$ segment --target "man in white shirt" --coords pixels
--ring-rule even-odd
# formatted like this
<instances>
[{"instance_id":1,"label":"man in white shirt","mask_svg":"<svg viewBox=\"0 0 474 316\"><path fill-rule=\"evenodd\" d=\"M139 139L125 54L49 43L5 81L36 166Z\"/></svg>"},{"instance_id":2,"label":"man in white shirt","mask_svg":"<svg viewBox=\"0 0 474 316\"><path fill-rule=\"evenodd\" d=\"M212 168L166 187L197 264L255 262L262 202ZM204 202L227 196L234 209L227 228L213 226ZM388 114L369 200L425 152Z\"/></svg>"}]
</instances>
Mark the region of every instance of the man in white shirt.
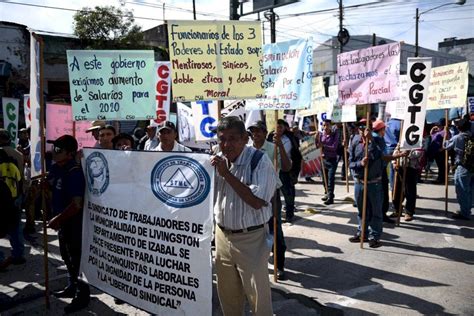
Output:
<instances>
[{"instance_id":1,"label":"man in white shirt","mask_svg":"<svg viewBox=\"0 0 474 316\"><path fill-rule=\"evenodd\" d=\"M159 142L158 146L152 150L157 151L163 151L184 152L189 152L193 151L189 148L180 144L176 140L177 136L177 132L176 127L171 121L166 121L164 125L160 127L158 132Z\"/></svg>"},{"instance_id":2,"label":"man in white shirt","mask_svg":"<svg viewBox=\"0 0 474 316\"><path fill-rule=\"evenodd\" d=\"M266 224L272 215L271 204L271 199L275 192L277 181L277 175L268 157L262 154L254 169L251 168L251 162L257 149L247 145L248 135L244 124L238 117L230 116L221 119L217 127L217 134L220 151L215 155L211 157L211 164L216 167L215 208L216 224L216 259L217 287L219 298L224 315L242 315L246 296L254 315L273 316L269 280L267 266L269 251L266 241L267 232L268 228Z\"/></svg>"},{"instance_id":3,"label":"man in white shirt","mask_svg":"<svg viewBox=\"0 0 474 316\"><path fill-rule=\"evenodd\" d=\"M157 126L148 125L146 129L146 133L148 137L148 141L147 139L144 146L144 150L147 151L151 151L156 150L157 147L159 143L159 141L156 134L157 134Z\"/></svg>"}]
</instances>

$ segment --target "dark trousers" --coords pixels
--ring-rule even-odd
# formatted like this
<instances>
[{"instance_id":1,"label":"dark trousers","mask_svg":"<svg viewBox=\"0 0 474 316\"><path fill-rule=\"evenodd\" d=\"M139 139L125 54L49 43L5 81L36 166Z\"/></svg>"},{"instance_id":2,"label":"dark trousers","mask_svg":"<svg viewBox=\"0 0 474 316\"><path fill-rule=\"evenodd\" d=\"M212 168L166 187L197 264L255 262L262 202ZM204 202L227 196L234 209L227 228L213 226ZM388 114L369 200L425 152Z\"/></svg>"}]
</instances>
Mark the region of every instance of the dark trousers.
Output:
<instances>
[{"instance_id":1,"label":"dark trousers","mask_svg":"<svg viewBox=\"0 0 474 316\"><path fill-rule=\"evenodd\" d=\"M79 274L82 246L82 224L77 222L73 225L66 225L58 231L58 236L61 256L68 270L70 286L77 288L77 297L86 296L90 296L89 286L78 278Z\"/></svg>"},{"instance_id":2,"label":"dark trousers","mask_svg":"<svg viewBox=\"0 0 474 316\"><path fill-rule=\"evenodd\" d=\"M285 202L286 214L286 218L290 218L294 216L295 204L295 186L293 183L289 172L284 172L280 171L279 176L281 181L283 185L280 189L284 197Z\"/></svg>"},{"instance_id":3,"label":"dark trousers","mask_svg":"<svg viewBox=\"0 0 474 316\"><path fill-rule=\"evenodd\" d=\"M276 255L277 259L277 269L283 271L284 269L285 257L285 253L287 248L285 242L282 228L281 211L282 206L280 197L279 190L277 190L275 196L276 194L277 222L277 238L276 245L277 251ZM268 220L269 230L272 235L274 232L273 216ZM273 246L272 251L273 253Z\"/></svg>"},{"instance_id":4,"label":"dark trousers","mask_svg":"<svg viewBox=\"0 0 474 316\"><path fill-rule=\"evenodd\" d=\"M405 180L404 187L404 197L406 198L406 202L405 209L407 214L413 216L415 212L416 205L417 187L418 173L416 169L407 167ZM403 169L401 167L398 171L397 185L396 185L394 198L393 203L398 212L400 204L404 200L400 201L402 186Z\"/></svg>"},{"instance_id":5,"label":"dark trousers","mask_svg":"<svg viewBox=\"0 0 474 316\"><path fill-rule=\"evenodd\" d=\"M382 173L382 185L383 195L382 212L385 217L387 213L389 208L389 181L386 168L385 167Z\"/></svg>"},{"instance_id":6,"label":"dark trousers","mask_svg":"<svg viewBox=\"0 0 474 316\"><path fill-rule=\"evenodd\" d=\"M325 172L325 176L327 180L328 190L326 193L328 197L328 199L333 199L334 197L335 177L336 170L337 168L338 162L337 158L326 158L328 159L324 159Z\"/></svg>"},{"instance_id":7,"label":"dark trousers","mask_svg":"<svg viewBox=\"0 0 474 316\"><path fill-rule=\"evenodd\" d=\"M443 151L439 151L435 156L435 160L438 168L438 172L437 181L442 182L444 183L445 179L445 152Z\"/></svg>"}]
</instances>

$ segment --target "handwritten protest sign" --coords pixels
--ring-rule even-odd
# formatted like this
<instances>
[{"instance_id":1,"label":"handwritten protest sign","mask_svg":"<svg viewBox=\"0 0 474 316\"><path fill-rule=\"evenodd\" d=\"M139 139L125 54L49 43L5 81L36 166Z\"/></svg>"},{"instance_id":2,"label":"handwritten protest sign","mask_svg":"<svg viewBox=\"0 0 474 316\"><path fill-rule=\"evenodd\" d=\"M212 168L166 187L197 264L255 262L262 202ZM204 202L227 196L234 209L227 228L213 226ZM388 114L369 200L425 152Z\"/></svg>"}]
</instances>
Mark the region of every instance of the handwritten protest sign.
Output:
<instances>
[{"instance_id":1,"label":"handwritten protest sign","mask_svg":"<svg viewBox=\"0 0 474 316\"><path fill-rule=\"evenodd\" d=\"M275 111L266 111L265 114L265 122L267 129L268 132L274 131L276 130L277 120L280 119L284 119L284 110L278 110L277 113L277 117L275 120Z\"/></svg>"},{"instance_id":2,"label":"handwritten protest sign","mask_svg":"<svg viewBox=\"0 0 474 316\"><path fill-rule=\"evenodd\" d=\"M103 291L155 315L212 315L212 273L211 269L212 209L213 183L214 169L210 165L208 155L154 152L116 151L96 149L84 149L86 188L84 207L81 268L89 283ZM141 175L133 178L133 185L130 184L132 174Z\"/></svg>"},{"instance_id":3,"label":"handwritten protest sign","mask_svg":"<svg viewBox=\"0 0 474 316\"><path fill-rule=\"evenodd\" d=\"M469 83L469 68L467 60L466 62L437 67L431 69L431 75L427 106L427 110L452 108L455 107L465 107Z\"/></svg>"},{"instance_id":4,"label":"handwritten protest sign","mask_svg":"<svg viewBox=\"0 0 474 316\"><path fill-rule=\"evenodd\" d=\"M399 75L399 87L400 95L399 100L393 101L388 101L386 104L386 112L388 112L392 118L403 120L405 117L406 112L408 107L408 103L407 99L408 95L407 86L407 75Z\"/></svg>"},{"instance_id":5,"label":"handwritten protest sign","mask_svg":"<svg viewBox=\"0 0 474 316\"><path fill-rule=\"evenodd\" d=\"M327 112L330 106L330 101L326 96L324 84L323 77L319 76L320 77L313 77L312 80L311 103L311 107L309 109L299 110L298 114L300 117L305 116L315 115L319 113Z\"/></svg>"},{"instance_id":6,"label":"handwritten protest sign","mask_svg":"<svg viewBox=\"0 0 474 316\"><path fill-rule=\"evenodd\" d=\"M259 110L300 109L309 108L311 104L312 52L312 39L297 39L295 40L272 44L268 44L264 46L263 61L263 68L265 95L265 99L247 100L246 107L247 110Z\"/></svg>"},{"instance_id":7,"label":"handwritten protest sign","mask_svg":"<svg viewBox=\"0 0 474 316\"><path fill-rule=\"evenodd\" d=\"M19 103L19 99L8 98L2 97L3 113L3 119L4 127L10 136L11 142L12 145L16 146L18 141L18 135Z\"/></svg>"},{"instance_id":8,"label":"handwritten protest sign","mask_svg":"<svg viewBox=\"0 0 474 316\"><path fill-rule=\"evenodd\" d=\"M240 118L241 120L245 122L247 117L247 113L248 113L245 109L245 100L235 100L233 101L228 103L224 102L225 107L221 110L221 116L222 118L228 116L236 116Z\"/></svg>"},{"instance_id":9,"label":"handwritten protest sign","mask_svg":"<svg viewBox=\"0 0 474 316\"><path fill-rule=\"evenodd\" d=\"M400 62L400 43L389 43L391 44L382 45L340 54L337 57L337 69L339 96L339 103L343 105L352 104L362 104L384 102L398 98L399 93L397 85L398 81Z\"/></svg>"},{"instance_id":10,"label":"handwritten protest sign","mask_svg":"<svg viewBox=\"0 0 474 316\"><path fill-rule=\"evenodd\" d=\"M217 144L217 141L213 140L202 142L204 141L196 141L196 129L195 125L193 112L191 107L181 102L177 102L177 125L180 143L187 147L199 149L209 150L213 145Z\"/></svg>"},{"instance_id":11,"label":"handwritten protest sign","mask_svg":"<svg viewBox=\"0 0 474 316\"><path fill-rule=\"evenodd\" d=\"M121 51L95 50L67 50L67 57L71 98L73 109L73 117L74 121L89 120L135 120L156 118L156 95L154 75L154 51L141 51L127 50Z\"/></svg>"},{"instance_id":12,"label":"handwritten protest sign","mask_svg":"<svg viewBox=\"0 0 474 316\"><path fill-rule=\"evenodd\" d=\"M171 91L171 67L170 62L155 62L154 69L156 84L156 97L155 95L156 103L156 119L150 120L150 125L155 126L162 125L165 121L169 120Z\"/></svg>"},{"instance_id":13,"label":"handwritten protest sign","mask_svg":"<svg viewBox=\"0 0 474 316\"><path fill-rule=\"evenodd\" d=\"M261 97L264 93L262 85L263 76L260 64L262 41L260 23L247 21L168 21L168 33L170 45L169 49L172 68L173 100L178 101L217 100Z\"/></svg>"},{"instance_id":14,"label":"handwritten protest sign","mask_svg":"<svg viewBox=\"0 0 474 316\"><path fill-rule=\"evenodd\" d=\"M301 174L302 177L311 177L320 174L321 168L321 162L320 158L321 154L321 149L317 148L315 142L314 137L306 137L300 146L300 151L302 155L303 159Z\"/></svg>"},{"instance_id":15,"label":"handwritten protest sign","mask_svg":"<svg viewBox=\"0 0 474 316\"><path fill-rule=\"evenodd\" d=\"M408 96L407 98L408 104L404 119L403 130L400 136L401 138L401 149L412 149L421 148L422 144L424 127L426 114L426 107L428 96L428 92L430 80L432 59L425 57L423 58L408 58L407 65L407 88Z\"/></svg>"},{"instance_id":16,"label":"handwritten protest sign","mask_svg":"<svg viewBox=\"0 0 474 316\"><path fill-rule=\"evenodd\" d=\"M41 76L40 73L40 43L32 33L30 33L30 97L29 99L31 115L30 148L31 156L30 160L31 168L31 177L35 177L41 175L42 171L42 163L43 159L42 148L42 142L40 120L40 102L43 95L40 86L41 86L40 81Z\"/></svg>"},{"instance_id":17,"label":"handwritten protest sign","mask_svg":"<svg viewBox=\"0 0 474 316\"><path fill-rule=\"evenodd\" d=\"M60 104L55 104L49 103L46 108L46 140L54 140L65 134L74 136L78 142L79 148L88 147L92 147L95 145L96 141L92 135L92 133L86 133L86 131L90 126L90 122L86 121L73 122L72 117L72 108L70 105ZM47 149L51 148L52 144L47 144Z\"/></svg>"},{"instance_id":18,"label":"handwritten protest sign","mask_svg":"<svg viewBox=\"0 0 474 316\"><path fill-rule=\"evenodd\" d=\"M191 106L193 114L194 125L195 129L196 141L204 141L213 140L217 139L215 129L217 127L218 115L218 106L217 101L198 101L196 102L192 102Z\"/></svg>"}]
</instances>

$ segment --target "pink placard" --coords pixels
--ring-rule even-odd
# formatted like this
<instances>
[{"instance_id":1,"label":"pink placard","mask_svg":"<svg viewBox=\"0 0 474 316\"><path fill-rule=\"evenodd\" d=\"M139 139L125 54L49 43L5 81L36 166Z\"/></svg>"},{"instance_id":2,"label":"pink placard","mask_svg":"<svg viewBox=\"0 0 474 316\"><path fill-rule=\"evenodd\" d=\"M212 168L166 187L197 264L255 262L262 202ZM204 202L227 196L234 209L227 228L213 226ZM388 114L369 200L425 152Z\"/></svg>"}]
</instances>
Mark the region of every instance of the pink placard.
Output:
<instances>
[{"instance_id":1,"label":"pink placard","mask_svg":"<svg viewBox=\"0 0 474 316\"><path fill-rule=\"evenodd\" d=\"M337 58L338 93L339 103L343 105L354 104L365 104L383 102L399 99L399 89L397 85L398 81L400 64L400 42L377 46L365 49L339 54Z\"/></svg>"},{"instance_id":2,"label":"pink placard","mask_svg":"<svg viewBox=\"0 0 474 316\"><path fill-rule=\"evenodd\" d=\"M96 142L91 133L86 133L86 129L90 127L90 122L86 121L81 121L75 122L75 135L73 133L72 106L65 104L53 104L49 103L46 108L46 140L54 140L61 136L66 134L75 136L78 141L79 148L88 147L93 147ZM46 149L51 150L51 144L45 144L47 145Z\"/></svg>"}]
</instances>

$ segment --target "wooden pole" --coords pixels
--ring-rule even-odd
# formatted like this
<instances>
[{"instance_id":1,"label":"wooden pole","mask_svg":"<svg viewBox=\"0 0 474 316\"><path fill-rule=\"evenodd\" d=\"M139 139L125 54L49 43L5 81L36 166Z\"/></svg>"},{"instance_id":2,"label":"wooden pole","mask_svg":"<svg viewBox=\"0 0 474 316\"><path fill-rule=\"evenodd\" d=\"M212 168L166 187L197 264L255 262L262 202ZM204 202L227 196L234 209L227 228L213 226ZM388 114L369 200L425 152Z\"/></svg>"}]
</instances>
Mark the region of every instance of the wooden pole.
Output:
<instances>
[{"instance_id":1,"label":"wooden pole","mask_svg":"<svg viewBox=\"0 0 474 316\"><path fill-rule=\"evenodd\" d=\"M328 190L328 184L327 182L325 168L324 163L324 159L321 155L320 157L321 169L323 181L323 184L327 195L329 193ZM313 116L314 126L315 124L316 135L318 135L318 128L317 121L315 116ZM321 152L323 152L322 148L321 147ZM319 142L319 139L318 140Z\"/></svg>"},{"instance_id":2,"label":"wooden pole","mask_svg":"<svg viewBox=\"0 0 474 316\"><path fill-rule=\"evenodd\" d=\"M398 179L398 168L394 168L394 173L395 171L394 178L394 182L392 194L392 203L396 195L396 191ZM403 131L403 125L404 121L402 120L400 124L400 133L404 132ZM401 139L399 136L399 140L396 148L398 148L399 149L401 145ZM397 163L397 166L401 165L400 164L400 159L398 158L396 159Z\"/></svg>"},{"instance_id":3,"label":"wooden pole","mask_svg":"<svg viewBox=\"0 0 474 316\"><path fill-rule=\"evenodd\" d=\"M369 162L367 159L367 163L364 167L364 181L363 186L364 184L363 195L362 217L361 224L361 229L360 248L363 249L363 243L365 238L366 218L367 195L368 168ZM370 121L370 110L368 107L371 105L366 105L366 123L367 127L366 127L371 133L369 125ZM368 158L368 142L366 138L365 145L365 158L369 159Z\"/></svg>"},{"instance_id":4,"label":"wooden pole","mask_svg":"<svg viewBox=\"0 0 474 316\"><path fill-rule=\"evenodd\" d=\"M399 204L397 212L398 212L397 217L396 225L399 226L400 226L400 219L402 211L402 207L405 191L405 186L407 167L407 162L406 160L403 166L403 171L402 175L400 193Z\"/></svg>"},{"instance_id":5,"label":"wooden pole","mask_svg":"<svg viewBox=\"0 0 474 316\"><path fill-rule=\"evenodd\" d=\"M448 161L449 159L448 152L449 151L445 150L445 216L448 216L448 195L449 197L448 189L449 165ZM443 140L443 148L448 134L448 120L449 116L448 109L445 109L445 132Z\"/></svg>"},{"instance_id":6,"label":"wooden pole","mask_svg":"<svg viewBox=\"0 0 474 316\"><path fill-rule=\"evenodd\" d=\"M347 147L348 147L347 138L347 124L345 123L343 123L343 136L344 158L345 172L346 178L345 176L346 190L348 194L349 192L349 185L348 181L349 175L348 166Z\"/></svg>"},{"instance_id":7,"label":"wooden pole","mask_svg":"<svg viewBox=\"0 0 474 316\"><path fill-rule=\"evenodd\" d=\"M273 273L273 279L276 284L278 282L277 273L277 236L278 222L277 218L278 212L277 207L276 194L274 194L273 213L273 261L274 266ZM275 170L278 170L278 147L276 143L274 143L274 162L273 160ZM278 111L276 110L274 111L275 125L278 119ZM276 124L275 126L275 134L276 132Z\"/></svg>"}]
</instances>

